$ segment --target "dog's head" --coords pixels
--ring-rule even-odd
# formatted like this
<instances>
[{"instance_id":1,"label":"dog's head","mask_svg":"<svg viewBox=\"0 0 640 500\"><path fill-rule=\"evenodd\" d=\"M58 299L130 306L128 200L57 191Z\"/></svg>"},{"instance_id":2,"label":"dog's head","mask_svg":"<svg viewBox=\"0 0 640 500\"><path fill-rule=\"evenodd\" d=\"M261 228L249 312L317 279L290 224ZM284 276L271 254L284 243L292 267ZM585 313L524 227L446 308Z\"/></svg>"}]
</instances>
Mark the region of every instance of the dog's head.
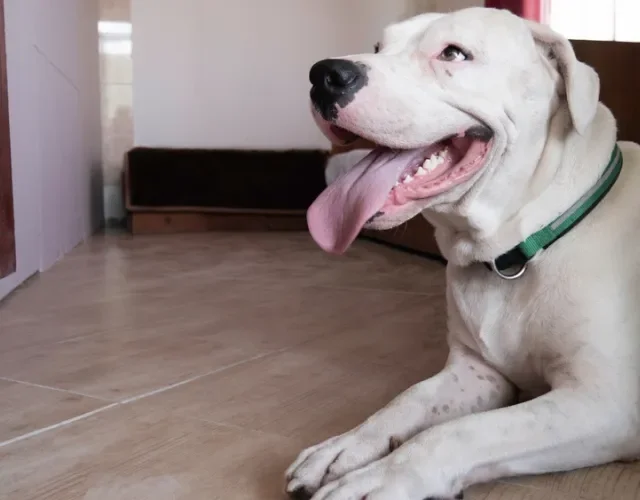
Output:
<instances>
[{"instance_id":1,"label":"dog's head","mask_svg":"<svg viewBox=\"0 0 640 500\"><path fill-rule=\"evenodd\" d=\"M320 61L310 70L312 113L321 130L337 145L363 138L379 146L364 159L329 186L308 211L308 222L313 237L324 250L340 253L347 249L362 228L387 229L401 224L421 211L445 216L473 225L472 213L496 226L512 200L523 193L545 144L550 118L562 103L567 105L574 130L583 133L595 116L599 91L598 77L590 67L578 62L568 41L544 26L529 22L501 10L474 8L447 14L425 14L387 28L376 52Z\"/></svg>"}]
</instances>

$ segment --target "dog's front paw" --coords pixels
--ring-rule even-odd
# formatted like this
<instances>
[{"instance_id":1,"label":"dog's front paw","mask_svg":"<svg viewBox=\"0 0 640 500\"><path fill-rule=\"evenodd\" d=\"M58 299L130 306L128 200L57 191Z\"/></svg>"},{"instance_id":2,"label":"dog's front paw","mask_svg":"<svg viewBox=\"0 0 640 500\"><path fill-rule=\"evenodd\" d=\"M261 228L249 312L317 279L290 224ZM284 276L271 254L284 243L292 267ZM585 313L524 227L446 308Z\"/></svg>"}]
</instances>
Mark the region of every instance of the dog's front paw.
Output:
<instances>
[{"instance_id":1,"label":"dog's front paw","mask_svg":"<svg viewBox=\"0 0 640 500\"><path fill-rule=\"evenodd\" d=\"M348 473L374 462L400 446L400 441L393 437L387 437L374 434L367 434L359 430L354 430L340 436L335 437L302 452L287 471L286 476L287 485L285 490L294 500L302 500L311 498L319 488L336 480Z\"/></svg>"},{"instance_id":2,"label":"dog's front paw","mask_svg":"<svg viewBox=\"0 0 640 500\"><path fill-rule=\"evenodd\" d=\"M371 464L363 468L347 474L343 477L324 486L312 496L312 500L441 500L463 499L462 491L452 489L450 484L443 482L440 474L430 477L428 465L419 460L413 460L405 455L400 460L396 459L395 454Z\"/></svg>"}]
</instances>

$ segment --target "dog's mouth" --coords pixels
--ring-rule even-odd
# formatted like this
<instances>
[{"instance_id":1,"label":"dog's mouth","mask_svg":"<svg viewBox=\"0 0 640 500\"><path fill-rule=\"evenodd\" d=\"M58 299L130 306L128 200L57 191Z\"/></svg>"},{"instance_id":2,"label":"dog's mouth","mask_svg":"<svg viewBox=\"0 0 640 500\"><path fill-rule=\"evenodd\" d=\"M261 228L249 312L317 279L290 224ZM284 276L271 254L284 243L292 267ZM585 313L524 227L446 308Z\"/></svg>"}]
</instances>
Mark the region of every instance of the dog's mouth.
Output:
<instances>
[{"instance_id":1,"label":"dog's mouth","mask_svg":"<svg viewBox=\"0 0 640 500\"><path fill-rule=\"evenodd\" d=\"M331 184L317 199L309 209L307 216L310 231L315 240L324 250L334 253L344 253L365 225L398 214L410 204L428 199L447 191L469 179L482 168L491 148L493 132L482 124L453 136L448 136L437 142L426 147L402 150L379 146L356 165ZM360 137L333 124L330 132L344 142L352 142ZM404 222L393 216L397 224ZM412 216L416 213L406 210Z\"/></svg>"}]
</instances>

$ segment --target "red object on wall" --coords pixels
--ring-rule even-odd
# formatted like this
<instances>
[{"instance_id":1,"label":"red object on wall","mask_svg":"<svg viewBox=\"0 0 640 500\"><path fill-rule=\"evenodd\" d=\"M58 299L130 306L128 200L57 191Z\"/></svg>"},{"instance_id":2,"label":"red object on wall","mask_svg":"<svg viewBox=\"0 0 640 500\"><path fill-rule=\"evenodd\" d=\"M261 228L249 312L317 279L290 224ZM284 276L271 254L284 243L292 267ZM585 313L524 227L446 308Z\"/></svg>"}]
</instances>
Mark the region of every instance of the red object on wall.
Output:
<instances>
[{"instance_id":1,"label":"red object on wall","mask_svg":"<svg viewBox=\"0 0 640 500\"><path fill-rule=\"evenodd\" d=\"M488 7L506 9L521 17L535 21L541 21L542 13L542 4L543 0L485 0L485 6Z\"/></svg>"}]
</instances>

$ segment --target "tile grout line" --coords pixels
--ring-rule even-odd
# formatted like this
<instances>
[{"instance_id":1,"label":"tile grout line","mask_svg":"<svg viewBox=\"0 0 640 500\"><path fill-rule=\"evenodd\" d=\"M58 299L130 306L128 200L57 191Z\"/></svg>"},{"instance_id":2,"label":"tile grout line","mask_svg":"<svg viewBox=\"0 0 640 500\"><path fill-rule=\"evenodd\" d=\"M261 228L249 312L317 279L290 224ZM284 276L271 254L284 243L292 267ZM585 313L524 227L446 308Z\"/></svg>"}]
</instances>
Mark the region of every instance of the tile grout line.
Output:
<instances>
[{"instance_id":1,"label":"tile grout line","mask_svg":"<svg viewBox=\"0 0 640 500\"><path fill-rule=\"evenodd\" d=\"M351 291L366 292L389 293L404 295L427 296L425 297L442 296L442 290L438 290L441 293L413 291L408 291L396 289L388 289L365 287L354 287L334 285L313 285L313 287L330 290Z\"/></svg>"},{"instance_id":2,"label":"tile grout line","mask_svg":"<svg viewBox=\"0 0 640 500\"><path fill-rule=\"evenodd\" d=\"M118 404L124 405L144 399L173 389L221 372L230 369L276 354L280 354L290 348L289 347L278 350L269 351L225 366L181 381L176 383L134 396L118 401Z\"/></svg>"},{"instance_id":3,"label":"tile grout line","mask_svg":"<svg viewBox=\"0 0 640 500\"><path fill-rule=\"evenodd\" d=\"M84 340L90 338L103 334L105 332L96 332L94 333L74 336L66 339L60 340L55 342L54 345L61 345L75 342L79 342Z\"/></svg>"},{"instance_id":4,"label":"tile grout line","mask_svg":"<svg viewBox=\"0 0 640 500\"><path fill-rule=\"evenodd\" d=\"M246 432L257 434L264 436L292 440L297 438L291 436L285 435L254 428L247 426L243 426L211 420L178 414L179 417L192 422L197 422L206 424L221 428L222 429Z\"/></svg>"},{"instance_id":5,"label":"tile grout line","mask_svg":"<svg viewBox=\"0 0 640 500\"><path fill-rule=\"evenodd\" d=\"M294 285L300 288L313 288L333 290L388 293L404 295L409 295L428 296L441 295L436 293L423 291L409 291L398 289L388 288L366 287L345 286L326 284L302 284L298 285ZM267 289L278 285L275 285L276 281L271 281L265 280L261 283L260 278L247 278L232 276L217 277L223 280L232 281L236 281L244 283L249 282L256 283L260 285L265 285L269 283L270 287L265 286L264 288Z\"/></svg>"},{"instance_id":6,"label":"tile grout line","mask_svg":"<svg viewBox=\"0 0 640 500\"><path fill-rule=\"evenodd\" d=\"M276 350L270 351L242 360L194 377L151 391L116 402L107 405L71 418L15 437L0 443L0 448L2 448L20 441L25 440L56 429L67 426L108 410L129 404L173 389L238 366L270 356L279 354L293 348L292 346ZM70 392L63 389L52 388L29 383L25 383L27 385L64 392ZM19 381L5 379L0 376L0 379L17 383L23 383Z\"/></svg>"},{"instance_id":7,"label":"tile grout line","mask_svg":"<svg viewBox=\"0 0 640 500\"><path fill-rule=\"evenodd\" d=\"M38 429L2 442L0 442L0 448L4 447L29 438L69 425L77 421L82 420L107 410L118 406L118 403L113 403L97 409L57 423L49 426Z\"/></svg>"},{"instance_id":8,"label":"tile grout line","mask_svg":"<svg viewBox=\"0 0 640 500\"><path fill-rule=\"evenodd\" d=\"M345 285L321 284L303 284L295 285L301 288L315 288L329 290L368 292L389 293L403 295L432 296L437 295L437 293L414 290L404 290L393 288L346 286ZM236 281L242 283L252 282L262 286L265 290L277 287L279 282L263 278L245 278L240 276L228 275L217 275L214 280L223 281ZM129 297L134 295L143 294L148 286L155 283L150 283L133 289L129 291L106 299L108 301L115 299ZM62 343L71 342L93 336L103 332L97 332L93 334L75 336L55 343ZM8 321L4 326L11 326L27 323L34 320L21 318ZM185 278L201 275L201 271L190 271L179 274ZM50 312L56 311L56 308L52 308ZM98 299L98 303L104 299Z\"/></svg>"},{"instance_id":9,"label":"tile grout line","mask_svg":"<svg viewBox=\"0 0 640 500\"><path fill-rule=\"evenodd\" d=\"M39 384L21 380L13 379L8 377L4 377L0 376L0 381L4 381L26 386L43 389L50 390L67 394L80 396L100 401L107 403L115 403L115 401L106 399L100 397L66 389Z\"/></svg>"}]
</instances>

